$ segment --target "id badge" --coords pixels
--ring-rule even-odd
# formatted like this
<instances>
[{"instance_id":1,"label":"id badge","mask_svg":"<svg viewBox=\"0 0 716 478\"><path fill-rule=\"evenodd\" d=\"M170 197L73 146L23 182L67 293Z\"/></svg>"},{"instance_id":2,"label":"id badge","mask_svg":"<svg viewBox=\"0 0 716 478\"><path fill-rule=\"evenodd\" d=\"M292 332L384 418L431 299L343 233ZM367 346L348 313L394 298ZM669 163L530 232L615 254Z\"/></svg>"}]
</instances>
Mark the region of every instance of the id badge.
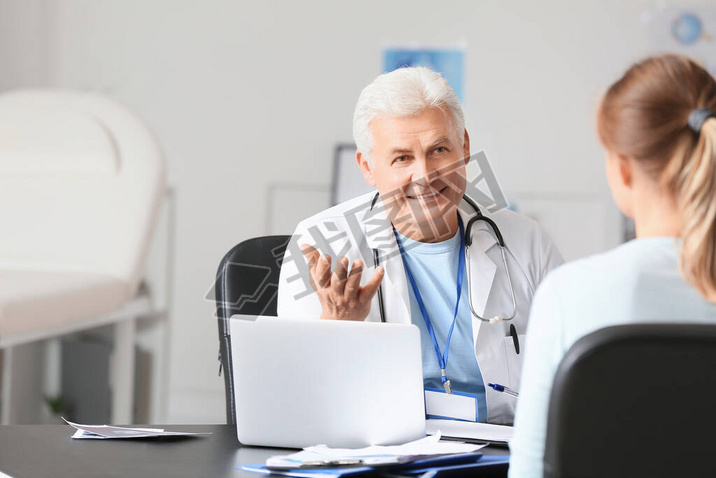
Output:
<instances>
[{"instance_id":1,"label":"id badge","mask_svg":"<svg viewBox=\"0 0 716 478\"><path fill-rule=\"evenodd\" d=\"M443 390L434 388L425 388L425 396L426 418L450 419L477 422L479 421L477 395L463 392L452 392L450 395Z\"/></svg>"}]
</instances>

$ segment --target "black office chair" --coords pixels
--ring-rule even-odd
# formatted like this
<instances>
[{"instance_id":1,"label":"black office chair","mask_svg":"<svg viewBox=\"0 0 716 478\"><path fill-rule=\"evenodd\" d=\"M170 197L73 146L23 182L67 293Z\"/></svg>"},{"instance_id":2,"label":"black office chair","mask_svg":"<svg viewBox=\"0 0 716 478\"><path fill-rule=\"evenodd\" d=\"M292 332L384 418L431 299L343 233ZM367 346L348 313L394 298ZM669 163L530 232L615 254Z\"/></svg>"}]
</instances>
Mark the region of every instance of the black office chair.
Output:
<instances>
[{"instance_id":1,"label":"black office chair","mask_svg":"<svg viewBox=\"0 0 716 478\"><path fill-rule=\"evenodd\" d=\"M220 366L224 375L227 423L235 425L235 406L231 354L231 340L229 326L229 318L235 314L277 316L278 281L281 264L290 236L281 235L258 237L246 240L233 247L222 259L217 273L215 289L216 312L218 324L220 347L219 354Z\"/></svg>"},{"instance_id":2,"label":"black office chair","mask_svg":"<svg viewBox=\"0 0 716 478\"><path fill-rule=\"evenodd\" d=\"M550 478L575 477L611 477L618 476L641 477L710 476L716 475L713 433L716 429L716 325L674 324L633 324L608 327L587 335L576 342L565 355L556 374L550 401L543 475Z\"/></svg>"}]
</instances>

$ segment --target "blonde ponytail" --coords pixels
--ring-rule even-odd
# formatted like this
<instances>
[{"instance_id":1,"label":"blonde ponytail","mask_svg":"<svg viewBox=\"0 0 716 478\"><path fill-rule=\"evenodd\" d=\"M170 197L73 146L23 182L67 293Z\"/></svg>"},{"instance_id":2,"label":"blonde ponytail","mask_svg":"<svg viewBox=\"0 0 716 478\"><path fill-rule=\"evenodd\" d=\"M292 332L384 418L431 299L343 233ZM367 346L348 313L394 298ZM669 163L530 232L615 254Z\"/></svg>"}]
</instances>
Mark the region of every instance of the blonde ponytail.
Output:
<instances>
[{"instance_id":1,"label":"blonde ponytail","mask_svg":"<svg viewBox=\"0 0 716 478\"><path fill-rule=\"evenodd\" d=\"M681 231L682 247L680 261L681 272L685 279L695 287L704 298L712 302L716 302L716 118L711 117L701 125L697 144L689 151L682 151L687 154L675 156L664 175L675 192L681 220Z\"/></svg>"},{"instance_id":2,"label":"blonde ponytail","mask_svg":"<svg viewBox=\"0 0 716 478\"><path fill-rule=\"evenodd\" d=\"M646 59L632 66L622 77L609 88L601 103L597 119L597 129L601 140L607 149L638 161L648 173L668 187L676 199L680 220L680 233L682 244L679 266L682 275L707 301L716 302L716 80L703 68L685 56L666 54Z\"/></svg>"}]
</instances>

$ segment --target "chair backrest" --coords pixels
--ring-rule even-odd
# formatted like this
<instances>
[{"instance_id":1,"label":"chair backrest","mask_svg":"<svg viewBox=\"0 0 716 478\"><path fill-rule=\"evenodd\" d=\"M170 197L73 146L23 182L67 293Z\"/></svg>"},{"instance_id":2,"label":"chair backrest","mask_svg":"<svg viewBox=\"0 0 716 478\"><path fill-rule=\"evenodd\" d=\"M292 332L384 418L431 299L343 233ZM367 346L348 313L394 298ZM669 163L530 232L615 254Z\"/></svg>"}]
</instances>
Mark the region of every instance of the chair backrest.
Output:
<instances>
[{"instance_id":1,"label":"chair backrest","mask_svg":"<svg viewBox=\"0 0 716 478\"><path fill-rule=\"evenodd\" d=\"M278 280L285 249L292 236L282 235L251 238L242 242L231 249L223 258L218 269L215 286L216 313L217 314L220 346L219 357L224 376L227 424L235 424L235 407L229 319L233 314L277 316Z\"/></svg>"},{"instance_id":2,"label":"chair backrest","mask_svg":"<svg viewBox=\"0 0 716 478\"><path fill-rule=\"evenodd\" d=\"M557 371L551 395L544 462L544 477L610 477L709 476L714 474L716 464L713 460L713 439L711 435L716 428L716 325L678 324L631 324L604 328L579 339L565 355Z\"/></svg>"},{"instance_id":3,"label":"chair backrest","mask_svg":"<svg viewBox=\"0 0 716 478\"><path fill-rule=\"evenodd\" d=\"M106 274L123 280L133 292L139 284L150 237L164 192L165 172L163 157L157 141L141 120L125 107L110 99L96 94L61 90L38 90L11 91L0 95L0 205L0 225L0 267L11 269L40 269L79 270Z\"/></svg>"}]
</instances>

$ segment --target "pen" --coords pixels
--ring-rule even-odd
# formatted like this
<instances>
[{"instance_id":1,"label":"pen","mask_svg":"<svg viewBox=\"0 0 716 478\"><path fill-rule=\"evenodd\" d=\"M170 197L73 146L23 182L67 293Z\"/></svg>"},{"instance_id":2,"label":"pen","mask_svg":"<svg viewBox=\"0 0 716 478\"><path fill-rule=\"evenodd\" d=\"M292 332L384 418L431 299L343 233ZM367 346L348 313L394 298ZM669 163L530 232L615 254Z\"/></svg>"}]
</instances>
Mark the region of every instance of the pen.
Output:
<instances>
[{"instance_id":1,"label":"pen","mask_svg":"<svg viewBox=\"0 0 716 478\"><path fill-rule=\"evenodd\" d=\"M518 393L511 389L505 386L499 384L493 383L488 383L488 386L499 392L502 392L514 397L518 398Z\"/></svg>"},{"instance_id":2,"label":"pen","mask_svg":"<svg viewBox=\"0 0 716 478\"><path fill-rule=\"evenodd\" d=\"M310 460L289 459L288 458L269 464L268 461L265 468L269 470L282 471L294 469L309 468L320 468L343 467L364 465L366 464L364 460L359 458L341 458L321 460L321 459L312 461Z\"/></svg>"},{"instance_id":3,"label":"pen","mask_svg":"<svg viewBox=\"0 0 716 478\"><path fill-rule=\"evenodd\" d=\"M363 459L357 458L340 458L333 460L329 460L305 461L300 464L299 468L313 468L332 467L351 466L364 465L365 463Z\"/></svg>"},{"instance_id":4,"label":"pen","mask_svg":"<svg viewBox=\"0 0 716 478\"><path fill-rule=\"evenodd\" d=\"M513 340L514 347L516 352L516 354L520 354L520 348L518 336L516 329L514 325L515 324L510 324L509 331L510 329L510 334Z\"/></svg>"}]
</instances>

